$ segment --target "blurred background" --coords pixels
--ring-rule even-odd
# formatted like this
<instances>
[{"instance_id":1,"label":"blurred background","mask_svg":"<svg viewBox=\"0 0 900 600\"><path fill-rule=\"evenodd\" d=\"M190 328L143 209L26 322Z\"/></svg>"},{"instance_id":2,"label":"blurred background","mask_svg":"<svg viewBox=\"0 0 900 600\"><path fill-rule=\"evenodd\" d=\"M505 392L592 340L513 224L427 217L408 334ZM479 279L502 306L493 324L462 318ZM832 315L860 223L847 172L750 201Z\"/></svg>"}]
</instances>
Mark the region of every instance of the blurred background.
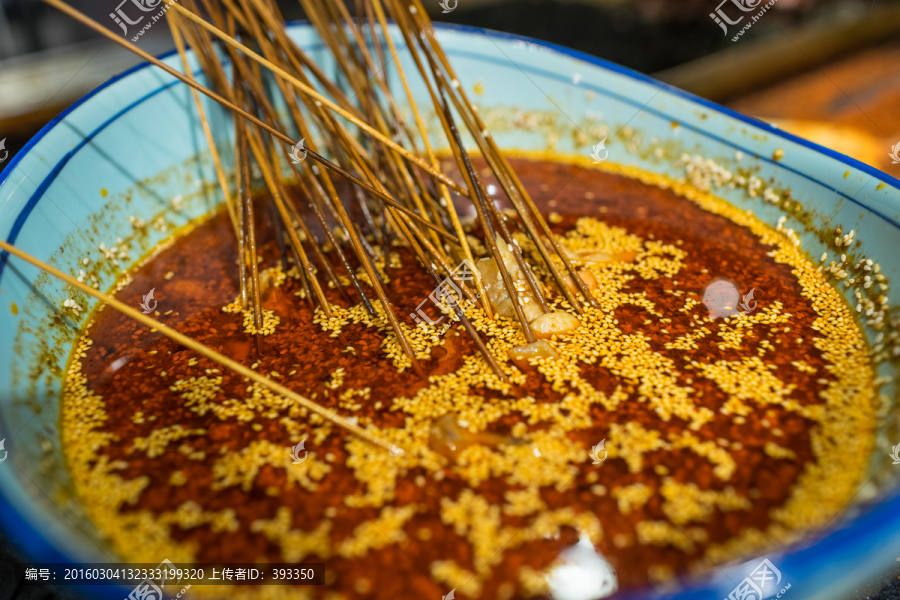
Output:
<instances>
[{"instance_id":1,"label":"blurred background","mask_svg":"<svg viewBox=\"0 0 900 600\"><path fill-rule=\"evenodd\" d=\"M720 25L712 18L718 11L730 20L756 13L765 0L623 0L442 0L425 0L435 20L511 32L570 47L654 76L662 81L765 120L900 177L900 164L893 164L889 152L900 140L900 0L778 0L753 26L735 38L749 18L736 25ZM0 0L0 137L11 158L43 126L68 105L113 76L138 63L136 57L38 0ZM71 4L119 34L120 30L110 16L120 5L120 0L71 0ZM174 48L165 23L159 22L138 40L139 47L152 54L160 54ZM287 19L303 19L303 13L297 0L278 0ZM735 7L738 2L755 9L745 14ZM125 0L125 12L132 1L156 4L153 0Z\"/></svg>"},{"instance_id":2,"label":"blurred background","mask_svg":"<svg viewBox=\"0 0 900 600\"><path fill-rule=\"evenodd\" d=\"M756 13L768 0L496 0L424 0L436 21L464 24L520 34L579 50L656 77L664 82L767 121L900 177L900 164L894 164L888 153L900 140L900 0L777 0L753 26L736 38L748 18L736 26L716 23L717 10L729 20ZM0 137L11 158L43 126L68 105L113 76L139 62L130 52L104 39L39 0L0 0ZM70 0L71 4L117 33L122 32L109 16L123 3L126 14L131 1L155 5L157 0ZM140 47L151 54L160 54L174 48L165 23L159 22L137 41ZM303 13L297 0L278 0L286 19L303 19ZM738 2L754 9L746 14L737 8Z\"/></svg>"},{"instance_id":3,"label":"blurred background","mask_svg":"<svg viewBox=\"0 0 900 600\"><path fill-rule=\"evenodd\" d=\"M900 0L777 0L753 26L738 35L750 18L729 26L741 15L755 15L769 0L423 0L434 20L510 32L573 48L630 68L767 122L850 156L900 178L900 160L894 162L889 153L900 154ZM72 103L107 80L140 62L135 56L38 0L0 0L0 168L4 167L34 134ZM0 537L0 600L62 599L67 597L49 588L25 587L13 580L14 545ZM127 12L131 1L155 6L159 0L67 0L72 5L121 36L121 29L109 16L121 6ZM900 599L900 561L898 572L857 591L856 599ZM155 56L175 48L164 21L158 22L137 41L140 48ZM305 17L297 0L277 0L287 20Z\"/></svg>"}]
</instances>

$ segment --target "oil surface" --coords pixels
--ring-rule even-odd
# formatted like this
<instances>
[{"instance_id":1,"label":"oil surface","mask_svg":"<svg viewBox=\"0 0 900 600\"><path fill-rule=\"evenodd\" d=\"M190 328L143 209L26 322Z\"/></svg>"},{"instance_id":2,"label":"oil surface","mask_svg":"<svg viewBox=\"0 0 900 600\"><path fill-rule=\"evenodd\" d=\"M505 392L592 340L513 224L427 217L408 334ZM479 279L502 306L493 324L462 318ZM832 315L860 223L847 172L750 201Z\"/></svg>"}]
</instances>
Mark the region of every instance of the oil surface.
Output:
<instances>
[{"instance_id":1,"label":"oil surface","mask_svg":"<svg viewBox=\"0 0 900 600\"><path fill-rule=\"evenodd\" d=\"M508 388L498 384L457 322L447 331L413 321L417 307L441 315L427 298L435 286L407 248L394 245L385 288L408 331L422 341L429 378L421 379L386 354L388 331L377 318L368 326L356 291L325 288L338 316L331 322L317 317L274 237L264 198L259 201L261 254L268 284L263 305L278 320L272 335L246 335L241 314L222 311L240 294L235 243L224 212L202 224L139 268L117 298L136 307L153 288L157 319L379 433L405 448L404 457L391 457L108 308L95 316L70 370L63 405L64 448L77 489L97 525L126 560L187 562L324 561L330 573L326 588L283 588L284 597L439 597L455 587L460 597L509 598L544 596L561 552L587 538L621 589L712 566L826 521L853 494L871 444L871 372L862 335L847 305L784 236L714 198L693 203L668 189L569 164L519 159L512 164L566 246L583 258L593 252L631 258L584 265L597 277L599 308L586 311L579 334L552 341L564 355L564 363L515 368L505 353L521 334L510 320L488 321L477 308L469 315L514 380ZM525 443L473 444L447 457L429 445L432 426L447 415L462 429ZM548 284L554 308L576 314ZM292 448L302 440L308 457L292 465Z\"/></svg>"}]
</instances>

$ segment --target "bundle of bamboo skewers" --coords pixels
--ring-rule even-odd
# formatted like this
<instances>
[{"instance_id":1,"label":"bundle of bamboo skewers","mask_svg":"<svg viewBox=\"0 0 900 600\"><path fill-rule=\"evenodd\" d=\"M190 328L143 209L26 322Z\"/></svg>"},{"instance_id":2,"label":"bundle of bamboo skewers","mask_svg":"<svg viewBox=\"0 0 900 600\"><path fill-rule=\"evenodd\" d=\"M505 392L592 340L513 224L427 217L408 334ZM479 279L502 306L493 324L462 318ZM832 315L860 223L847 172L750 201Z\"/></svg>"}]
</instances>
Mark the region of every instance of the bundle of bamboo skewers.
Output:
<instances>
[{"instance_id":1,"label":"bundle of bamboo skewers","mask_svg":"<svg viewBox=\"0 0 900 600\"><path fill-rule=\"evenodd\" d=\"M410 248L438 286L460 260L471 266L476 260L454 202L472 202L483 243L495 265L514 316L529 344L536 340L520 295L534 299L540 312L549 312L546 294L512 234L526 233L543 268L571 307L582 313L584 304L597 306L593 297L484 124L436 39L431 23L419 0L355 0L352 14L342 0L299 0L337 66L338 77L331 79L286 33L284 21L274 0L186 0L170 3L167 13L184 72L178 72L59 0L43 0L190 85L238 245L242 309L252 311L257 330L262 329L263 310L258 266L253 173L258 173L279 217L278 232L299 270L308 300L328 318L332 310L322 288L325 278L349 301L354 294L370 313L386 319L416 373L423 373L375 266L380 259L387 269L389 249L394 240ZM250 377L334 420L338 424L388 449L392 447L334 413L82 284L75 286L231 369ZM462 183L444 174L411 87L413 76L425 85ZM199 94L206 95L231 112L234 120L233 152L220 152ZM489 196L461 137L467 133L516 212L510 218ZM447 296L445 306L466 330L496 375L506 382L505 373L469 321L459 299ZM492 318L493 309L480 277L458 282L460 292ZM411 119L404 119L400 101L391 94L386 75L393 71L399 79ZM74 285L76 281L0 241L0 246ZM210 86L201 84L189 64L186 47L191 47ZM350 260L361 266L375 298L369 297ZM416 68L407 73L397 56L404 47ZM223 155L234 156L233 169L223 164ZM325 240L316 239L313 229L324 231ZM391 36L391 23L404 43Z\"/></svg>"}]
</instances>

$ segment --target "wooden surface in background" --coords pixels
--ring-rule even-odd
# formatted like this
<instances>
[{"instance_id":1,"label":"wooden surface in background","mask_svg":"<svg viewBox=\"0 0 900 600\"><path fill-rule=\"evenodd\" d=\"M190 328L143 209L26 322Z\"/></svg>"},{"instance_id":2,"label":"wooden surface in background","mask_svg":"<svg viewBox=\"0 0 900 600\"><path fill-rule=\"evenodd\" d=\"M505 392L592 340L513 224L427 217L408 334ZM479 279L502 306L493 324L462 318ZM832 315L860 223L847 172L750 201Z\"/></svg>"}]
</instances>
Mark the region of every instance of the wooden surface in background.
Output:
<instances>
[{"instance_id":1,"label":"wooden surface in background","mask_svg":"<svg viewBox=\"0 0 900 600\"><path fill-rule=\"evenodd\" d=\"M813 69L779 84L743 96L727 104L733 109L774 123L785 120L813 122L800 124L798 129L788 122L782 126L787 130L868 163L900 179L900 164L893 164L889 154L892 147L900 142L900 37L889 41L836 60L822 67Z\"/></svg>"}]
</instances>

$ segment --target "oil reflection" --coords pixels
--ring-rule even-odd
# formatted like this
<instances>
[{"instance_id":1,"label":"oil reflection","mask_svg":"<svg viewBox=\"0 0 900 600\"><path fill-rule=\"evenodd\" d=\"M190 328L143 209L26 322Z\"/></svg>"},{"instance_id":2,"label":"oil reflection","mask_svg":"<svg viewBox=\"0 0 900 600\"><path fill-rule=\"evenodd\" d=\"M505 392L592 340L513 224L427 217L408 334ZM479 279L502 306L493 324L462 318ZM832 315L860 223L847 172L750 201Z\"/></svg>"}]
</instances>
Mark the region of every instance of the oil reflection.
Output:
<instances>
[{"instance_id":1,"label":"oil reflection","mask_svg":"<svg viewBox=\"0 0 900 600\"><path fill-rule=\"evenodd\" d=\"M716 279L709 284L706 288L703 297L702 302L709 312L709 317L713 319L722 318L733 316L740 312L738 308L740 297L737 286L732 282L726 279Z\"/></svg>"}]
</instances>

